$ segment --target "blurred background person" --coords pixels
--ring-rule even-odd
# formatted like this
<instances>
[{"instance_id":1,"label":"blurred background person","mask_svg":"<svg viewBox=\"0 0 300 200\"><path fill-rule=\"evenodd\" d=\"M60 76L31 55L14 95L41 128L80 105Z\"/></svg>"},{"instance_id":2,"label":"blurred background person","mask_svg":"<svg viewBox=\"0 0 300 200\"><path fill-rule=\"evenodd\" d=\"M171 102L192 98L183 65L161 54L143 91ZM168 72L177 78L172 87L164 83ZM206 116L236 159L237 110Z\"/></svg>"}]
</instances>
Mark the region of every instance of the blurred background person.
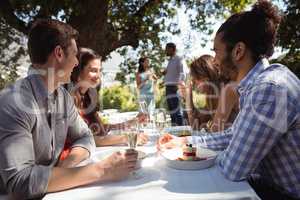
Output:
<instances>
[{"instance_id":1,"label":"blurred background person","mask_svg":"<svg viewBox=\"0 0 300 200\"><path fill-rule=\"evenodd\" d=\"M136 74L136 82L139 94L139 102L143 102L142 101L146 102L148 111L154 111L155 107L155 82L157 79L156 75L153 72L150 67L150 63L148 58L146 57L141 57L139 60L139 65L138 70Z\"/></svg>"},{"instance_id":2,"label":"blurred background person","mask_svg":"<svg viewBox=\"0 0 300 200\"><path fill-rule=\"evenodd\" d=\"M167 106L170 113L172 125L182 126L183 124L183 120L182 111L180 103L180 96L178 93L178 86L179 82L183 80L185 78L186 70L186 66L184 60L180 57L176 55L176 45L173 43L167 43L166 46L165 51L167 56L169 56L169 59L167 67L164 73L165 75L164 81L166 89L166 96Z\"/></svg>"},{"instance_id":3,"label":"blurred background person","mask_svg":"<svg viewBox=\"0 0 300 200\"><path fill-rule=\"evenodd\" d=\"M233 81L235 81L237 74L233 71L228 71L226 72L222 71L215 65L213 56L207 55L202 55L190 64L190 71L191 81L185 85L181 81L180 88L182 95L186 102L186 109L190 125L195 129L200 129L204 128L209 131L215 132L216 131L221 131L229 127L234 120L238 112L238 95ZM195 92L199 94L204 94L205 106L200 108L194 103L195 99L193 95L193 87L196 91Z\"/></svg>"}]
</instances>

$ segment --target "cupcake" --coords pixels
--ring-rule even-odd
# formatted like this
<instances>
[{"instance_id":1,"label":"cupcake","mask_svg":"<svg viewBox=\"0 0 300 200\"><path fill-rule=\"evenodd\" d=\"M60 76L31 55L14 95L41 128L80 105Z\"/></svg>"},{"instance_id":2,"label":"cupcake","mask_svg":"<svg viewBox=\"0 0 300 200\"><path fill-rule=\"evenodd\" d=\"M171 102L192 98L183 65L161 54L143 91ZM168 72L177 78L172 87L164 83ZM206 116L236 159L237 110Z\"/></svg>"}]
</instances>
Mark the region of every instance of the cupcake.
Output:
<instances>
[{"instance_id":1,"label":"cupcake","mask_svg":"<svg viewBox=\"0 0 300 200\"><path fill-rule=\"evenodd\" d=\"M182 148L183 156L182 154L182 159L186 161L190 161L195 160L196 156L196 147L192 147L194 146L191 144L187 144Z\"/></svg>"}]
</instances>

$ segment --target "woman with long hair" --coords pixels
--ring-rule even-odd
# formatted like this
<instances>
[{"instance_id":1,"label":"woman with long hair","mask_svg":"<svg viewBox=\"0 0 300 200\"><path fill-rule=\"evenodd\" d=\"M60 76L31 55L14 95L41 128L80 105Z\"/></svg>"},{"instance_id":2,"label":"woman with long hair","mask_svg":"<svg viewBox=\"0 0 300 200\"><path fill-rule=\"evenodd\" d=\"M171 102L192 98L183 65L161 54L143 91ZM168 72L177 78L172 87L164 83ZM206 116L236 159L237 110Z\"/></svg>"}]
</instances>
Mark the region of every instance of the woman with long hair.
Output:
<instances>
[{"instance_id":1,"label":"woman with long hair","mask_svg":"<svg viewBox=\"0 0 300 200\"><path fill-rule=\"evenodd\" d=\"M82 48L79 50L78 57L79 63L77 67L74 68L71 77L71 84L68 89L73 97L76 106L80 114L90 128L94 135L95 142L97 146L111 145L123 143L127 143L127 137L123 135L109 135L108 132L113 129L122 129L126 127L130 126L139 121L137 120L142 120L143 116L141 115L131 120L122 123L116 124L104 124L101 119L98 112L100 107L98 94L97 89L99 87L101 80L101 73L102 69L101 64L101 57L97 54L91 49L86 48ZM143 135L139 138L139 142L142 143L146 142L147 138Z\"/></svg>"},{"instance_id":2,"label":"woman with long hair","mask_svg":"<svg viewBox=\"0 0 300 200\"><path fill-rule=\"evenodd\" d=\"M191 85L187 86L187 89L185 93L186 104L186 108L189 120L190 125L195 129L200 129L204 128L208 130L213 132L217 131L221 131L227 128L234 120L238 111L238 95L234 86L233 81L235 81L237 73L231 72L222 72L214 63L214 58L209 55L203 55L193 61L190 65L190 75L192 80ZM204 94L205 98L205 106L202 108L197 108L193 101L193 97L192 86L198 93Z\"/></svg>"},{"instance_id":3,"label":"woman with long hair","mask_svg":"<svg viewBox=\"0 0 300 200\"><path fill-rule=\"evenodd\" d=\"M146 57L141 57L139 60L139 65L138 70L136 74L136 82L139 93L139 101L145 101L148 107L148 110L153 111L155 108L154 87L155 81L157 78L153 72L151 70L149 64L149 59Z\"/></svg>"}]
</instances>

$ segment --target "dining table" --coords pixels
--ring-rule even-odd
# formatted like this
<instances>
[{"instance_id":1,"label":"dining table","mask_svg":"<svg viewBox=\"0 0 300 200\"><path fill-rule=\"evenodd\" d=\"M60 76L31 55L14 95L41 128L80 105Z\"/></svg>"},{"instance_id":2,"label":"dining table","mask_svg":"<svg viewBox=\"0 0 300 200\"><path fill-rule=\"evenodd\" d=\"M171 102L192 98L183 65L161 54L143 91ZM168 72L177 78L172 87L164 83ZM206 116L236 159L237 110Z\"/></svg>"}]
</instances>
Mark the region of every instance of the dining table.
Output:
<instances>
[{"instance_id":1,"label":"dining table","mask_svg":"<svg viewBox=\"0 0 300 200\"><path fill-rule=\"evenodd\" d=\"M141 168L123 180L115 182L103 183L97 183L78 187L64 191L46 194L42 200L58 200L62 199L83 200L126 200L124 199L133 200L220 200L256 200L260 199L253 189L250 186L247 181L234 182L226 179L216 165L204 169L194 170L182 170L174 169L166 165L166 160L156 148L156 143L159 136L155 130L145 130L145 134L149 134L149 141L145 145L135 148L139 151L144 153L145 157L141 161ZM103 159L103 155L108 155L116 151L122 151L129 147L124 146L115 146L97 147L90 159L80 165L83 165ZM0 195L0 200L9 200L8 196L4 195Z\"/></svg>"}]
</instances>

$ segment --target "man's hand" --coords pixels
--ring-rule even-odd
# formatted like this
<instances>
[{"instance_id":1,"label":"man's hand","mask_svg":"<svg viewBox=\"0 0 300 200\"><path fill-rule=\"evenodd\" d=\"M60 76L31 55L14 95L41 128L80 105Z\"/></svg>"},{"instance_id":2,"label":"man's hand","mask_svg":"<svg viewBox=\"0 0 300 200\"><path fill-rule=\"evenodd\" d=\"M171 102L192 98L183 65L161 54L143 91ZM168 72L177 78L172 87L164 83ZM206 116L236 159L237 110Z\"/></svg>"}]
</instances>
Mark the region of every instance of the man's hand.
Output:
<instances>
[{"instance_id":1,"label":"man's hand","mask_svg":"<svg viewBox=\"0 0 300 200\"><path fill-rule=\"evenodd\" d=\"M99 174L101 178L102 181L116 181L124 179L133 171L136 169L137 160L138 156L138 152L134 150L130 149L129 149L124 152L118 152L114 153L110 156L104 160L98 163L97 164L100 170L98 171L103 174Z\"/></svg>"},{"instance_id":2,"label":"man's hand","mask_svg":"<svg viewBox=\"0 0 300 200\"><path fill-rule=\"evenodd\" d=\"M180 137L174 136L170 134L166 134L159 138L157 146L158 150L164 151L162 150L169 149L179 147L181 147L187 143L187 139L184 137Z\"/></svg>"}]
</instances>

